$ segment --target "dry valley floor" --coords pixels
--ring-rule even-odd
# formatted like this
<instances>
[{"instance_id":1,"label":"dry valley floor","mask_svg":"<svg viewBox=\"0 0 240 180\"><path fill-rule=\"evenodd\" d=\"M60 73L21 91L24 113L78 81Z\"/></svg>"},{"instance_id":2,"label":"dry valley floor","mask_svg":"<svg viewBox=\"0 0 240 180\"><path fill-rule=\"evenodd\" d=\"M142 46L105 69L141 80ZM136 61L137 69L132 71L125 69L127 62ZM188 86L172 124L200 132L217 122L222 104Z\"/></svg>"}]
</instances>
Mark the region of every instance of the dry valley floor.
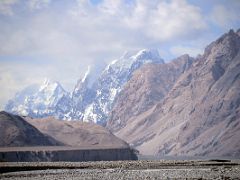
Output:
<instances>
[{"instance_id":1,"label":"dry valley floor","mask_svg":"<svg viewBox=\"0 0 240 180\"><path fill-rule=\"evenodd\" d=\"M81 162L73 163L69 162L43 163L0 163L0 171L1 169L0 179L9 180L25 180L30 179L37 180L44 179L46 180L55 179L59 180L64 179L112 179L182 179L240 179L240 160L223 161L219 160L201 161L178 161L170 160L150 161L117 161Z\"/></svg>"}]
</instances>

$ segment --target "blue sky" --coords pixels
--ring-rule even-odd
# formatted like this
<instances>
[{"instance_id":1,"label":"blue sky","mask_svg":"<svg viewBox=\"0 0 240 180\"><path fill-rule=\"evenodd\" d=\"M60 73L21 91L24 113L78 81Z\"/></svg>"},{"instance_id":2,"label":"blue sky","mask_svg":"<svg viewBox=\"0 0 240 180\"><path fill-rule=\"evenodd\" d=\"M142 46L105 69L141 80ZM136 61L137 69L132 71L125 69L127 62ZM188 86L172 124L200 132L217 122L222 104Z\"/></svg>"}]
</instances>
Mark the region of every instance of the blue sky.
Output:
<instances>
[{"instance_id":1,"label":"blue sky","mask_svg":"<svg viewBox=\"0 0 240 180\"><path fill-rule=\"evenodd\" d=\"M16 92L33 83L41 83L46 77L60 82L66 90L71 90L78 79L82 77L88 65L95 63L107 63L121 56L125 51L138 50L145 48L157 48L162 56L166 61L185 53L195 56L202 53L205 46L227 31L231 28L236 29L240 28L240 0L234 0L126 0L17 0L0 0L0 85L1 89L0 100L0 110L8 99L14 96Z\"/></svg>"}]
</instances>

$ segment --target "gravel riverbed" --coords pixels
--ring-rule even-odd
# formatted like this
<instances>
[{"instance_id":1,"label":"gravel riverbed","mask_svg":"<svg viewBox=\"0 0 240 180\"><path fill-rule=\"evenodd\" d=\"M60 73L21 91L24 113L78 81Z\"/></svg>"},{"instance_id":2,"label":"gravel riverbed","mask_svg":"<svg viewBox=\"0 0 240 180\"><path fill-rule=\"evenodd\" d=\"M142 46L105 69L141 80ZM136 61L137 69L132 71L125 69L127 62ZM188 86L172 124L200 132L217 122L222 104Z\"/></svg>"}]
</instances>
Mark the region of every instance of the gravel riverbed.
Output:
<instances>
[{"instance_id":1,"label":"gravel riverbed","mask_svg":"<svg viewBox=\"0 0 240 180\"><path fill-rule=\"evenodd\" d=\"M73 163L69 162L45 163L44 162L38 163L0 163L0 179L9 180L27 180L31 179L36 180L44 179L47 180L54 179L58 180L67 179L75 180L80 179L106 179L110 180L119 179L240 179L240 161L228 161L224 162L214 161L112 161L114 162L106 161L98 162L85 162Z\"/></svg>"}]
</instances>

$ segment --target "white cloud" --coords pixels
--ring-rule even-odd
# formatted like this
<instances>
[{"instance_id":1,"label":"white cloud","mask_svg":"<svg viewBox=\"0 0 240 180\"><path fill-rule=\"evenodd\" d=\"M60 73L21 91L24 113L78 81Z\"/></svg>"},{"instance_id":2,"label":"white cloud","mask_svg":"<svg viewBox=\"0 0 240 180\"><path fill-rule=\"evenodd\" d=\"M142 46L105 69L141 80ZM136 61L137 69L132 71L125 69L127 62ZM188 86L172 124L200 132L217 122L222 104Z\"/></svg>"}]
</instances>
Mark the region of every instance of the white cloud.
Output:
<instances>
[{"instance_id":1,"label":"white cloud","mask_svg":"<svg viewBox=\"0 0 240 180\"><path fill-rule=\"evenodd\" d=\"M186 37L193 33L200 32L206 30L207 26L203 15L201 11L198 7L191 5L185 0L162 1L154 0L151 1L147 0L123 1L124 0L104 0L98 4L97 8L91 7L90 8L89 1L81 0L81 3L79 3L79 9L75 9L75 11L71 11L74 15L79 15L78 18L82 20L83 16L85 18L85 22L94 22L93 29L98 29L98 25L104 25L105 29L100 30L104 30L116 27L119 28L118 30L114 29L109 33L116 35L115 33L123 32L127 35L131 32L143 35L147 38L151 40L164 41L170 40L176 37ZM85 14L85 16L81 15Z\"/></svg>"},{"instance_id":2,"label":"white cloud","mask_svg":"<svg viewBox=\"0 0 240 180\"><path fill-rule=\"evenodd\" d=\"M202 14L201 15L201 10L197 7L189 4L184 0L162 1L148 1L145 0L141 1L137 1L135 6L130 17L125 17L125 21L130 28L140 29L145 32L148 37L158 39L159 41L163 41L170 40L176 37L183 36L185 37L193 32L205 30L207 25Z\"/></svg>"},{"instance_id":3,"label":"white cloud","mask_svg":"<svg viewBox=\"0 0 240 180\"><path fill-rule=\"evenodd\" d=\"M41 76L34 76L36 75L32 72L29 71L31 71L31 67L28 69L26 69L26 66L20 65L13 65L15 66L4 64L2 63L0 67L0 82L1 88L0 105L0 109L2 109L4 108L4 104L6 104L8 100L14 96L16 92L33 83L39 83L39 81L42 81Z\"/></svg>"},{"instance_id":4,"label":"white cloud","mask_svg":"<svg viewBox=\"0 0 240 180\"><path fill-rule=\"evenodd\" d=\"M202 31L206 28L206 24L199 8L189 4L184 0L162 1L154 1L141 0L128 3L122 0L104 0L99 4L94 6L87 0L78 0L78 6L73 6L68 9L55 9L43 14L40 13L26 19L19 23L18 29L11 28L10 32L0 34L0 40L2 39L0 51L1 54L30 54L35 53L48 54L59 57L79 56L82 54L89 54L93 52L98 54L109 50L118 52L133 48L138 49L158 42L175 41L175 38L193 38L192 35ZM31 8L38 8L49 3L49 0L40 1L38 0L30 0Z\"/></svg>"},{"instance_id":5,"label":"white cloud","mask_svg":"<svg viewBox=\"0 0 240 180\"><path fill-rule=\"evenodd\" d=\"M48 7L49 3L50 5L51 0L29 0L28 3L28 7L29 5L30 10L35 10L43 8Z\"/></svg>"},{"instance_id":6,"label":"white cloud","mask_svg":"<svg viewBox=\"0 0 240 180\"><path fill-rule=\"evenodd\" d=\"M184 54L188 54L193 57L197 57L196 56L203 53L203 49L191 46L185 46L177 45L179 46L174 46L170 48L170 52L177 57L178 56L180 56Z\"/></svg>"},{"instance_id":7,"label":"white cloud","mask_svg":"<svg viewBox=\"0 0 240 180\"><path fill-rule=\"evenodd\" d=\"M99 6L100 11L101 11L110 15L118 15L122 13L120 12L125 10L124 7L125 9L124 1L120 0L103 0L102 4L101 2Z\"/></svg>"},{"instance_id":8,"label":"white cloud","mask_svg":"<svg viewBox=\"0 0 240 180\"><path fill-rule=\"evenodd\" d=\"M17 0L0 0L0 14L8 16L13 16L15 14L14 10L15 6L19 5L18 6L18 8L21 8L21 6L27 6L29 10L34 11L32 10L37 10L48 7L49 3L50 5L51 0L29 0L25 1Z\"/></svg>"},{"instance_id":9,"label":"white cloud","mask_svg":"<svg viewBox=\"0 0 240 180\"><path fill-rule=\"evenodd\" d=\"M15 93L16 93L18 89L15 87L16 83L16 82L13 78L11 74L6 72L7 73L0 72L1 73L0 80L0 84L2 88L1 88L0 105L0 109L1 111L4 107L4 104L8 101L10 97L13 97ZM9 88L10 87L12 88Z\"/></svg>"},{"instance_id":10,"label":"white cloud","mask_svg":"<svg viewBox=\"0 0 240 180\"><path fill-rule=\"evenodd\" d=\"M13 16L11 15L15 14L13 12L12 6L16 4L16 2L17 4L19 0L1 0L0 3L0 14L7 15Z\"/></svg>"},{"instance_id":11,"label":"white cloud","mask_svg":"<svg viewBox=\"0 0 240 180\"><path fill-rule=\"evenodd\" d=\"M227 29L228 28L234 25L237 25L234 23L238 22L238 26L240 22L240 12L239 14L240 3L234 3L235 7L233 6L234 7L225 6L227 5L218 4L214 6L211 14L210 17L213 22L214 23L222 27Z\"/></svg>"}]
</instances>

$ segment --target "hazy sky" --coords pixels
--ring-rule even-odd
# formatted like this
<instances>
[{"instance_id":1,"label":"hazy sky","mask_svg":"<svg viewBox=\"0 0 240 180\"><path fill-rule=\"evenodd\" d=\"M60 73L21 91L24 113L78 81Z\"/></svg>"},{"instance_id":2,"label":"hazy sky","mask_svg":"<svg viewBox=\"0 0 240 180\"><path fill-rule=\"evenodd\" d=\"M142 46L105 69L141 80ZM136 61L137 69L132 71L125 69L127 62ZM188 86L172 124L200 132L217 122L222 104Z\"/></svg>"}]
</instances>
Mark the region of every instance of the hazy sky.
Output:
<instances>
[{"instance_id":1,"label":"hazy sky","mask_svg":"<svg viewBox=\"0 0 240 180\"><path fill-rule=\"evenodd\" d=\"M47 77L53 80L59 81L65 89L72 90L78 78L82 77L89 64L94 63L100 63L108 62L121 56L125 51L142 49L143 48L157 48L163 58L167 61L182 54L187 53L193 56L203 52L203 48L209 43L231 28L236 29L240 28L240 0L0 0L0 86L1 90L0 99L0 109L2 109L4 104L9 98L13 97L16 92L33 83L38 83L43 81Z\"/></svg>"}]
</instances>

